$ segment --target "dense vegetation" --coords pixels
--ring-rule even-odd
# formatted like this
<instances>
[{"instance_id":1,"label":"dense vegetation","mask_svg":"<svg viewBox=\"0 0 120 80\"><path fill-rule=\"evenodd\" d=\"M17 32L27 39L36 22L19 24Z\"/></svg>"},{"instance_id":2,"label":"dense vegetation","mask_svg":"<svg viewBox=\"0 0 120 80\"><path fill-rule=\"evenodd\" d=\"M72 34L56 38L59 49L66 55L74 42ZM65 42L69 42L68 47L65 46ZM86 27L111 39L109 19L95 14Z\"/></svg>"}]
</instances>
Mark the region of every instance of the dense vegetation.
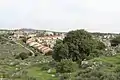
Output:
<instances>
[{"instance_id":1,"label":"dense vegetation","mask_svg":"<svg viewBox=\"0 0 120 80\"><path fill-rule=\"evenodd\" d=\"M51 80L49 79L53 80L57 80L56 77L53 77L51 76L55 74L55 69L52 69L52 68L51 64L49 64L53 59L49 56L44 56L37 52L34 51L37 51L31 48L37 55L38 53L38 55L34 57L35 56L31 56L31 53L24 48L19 45L14 43L11 41L4 39L3 37L7 38L8 36L1 35L0 38L0 78L3 79L1 78L6 78L6 80ZM51 69L49 73L48 72L49 69ZM29 46L25 45L23 46L27 46L27 47ZM20 42L19 40L18 42Z\"/></svg>"},{"instance_id":2,"label":"dense vegetation","mask_svg":"<svg viewBox=\"0 0 120 80\"><path fill-rule=\"evenodd\" d=\"M98 37L93 36L97 34L90 33L84 30L74 30L76 31L71 31L67 33L65 38L62 40L58 40L55 45L54 48L52 56L45 56L41 55L41 53L35 49L25 44L25 43L27 39L26 37L21 38L21 40L16 40L16 42L18 42L30 49L34 52L36 56L32 56L32 54L23 47L17 44L13 41L8 39L10 35L1 35L0 38L0 78L4 78L12 80L120 80L120 53L119 55L120 49L119 45L120 43L120 37L117 37L110 39L111 44L115 44L113 45L108 47ZM104 36L104 34L101 34L97 36Z\"/></svg>"},{"instance_id":3,"label":"dense vegetation","mask_svg":"<svg viewBox=\"0 0 120 80\"><path fill-rule=\"evenodd\" d=\"M72 59L74 61L81 61L87 58L90 54L91 53L96 49L101 50L105 48L105 45L103 43L92 38L92 35L88 32L84 30L77 30L75 31L71 31L68 33L67 34L64 40L62 42L61 40L57 41L57 42L54 48L53 57L56 61L61 61L61 59Z\"/></svg>"},{"instance_id":4,"label":"dense vegetation","mask_svg":"<svg viewBox=\"0 0 120 80\"><path fill-rule=\"evenodd\" d=\"M94 38L94 40L92 36L89 32L88 32L84 30L77 30L75 31L71 31L68 33L63 41L59 40L59 42L58 40L54 48L53 57L57 62L58 65L56 67L56 71L62 75L60 78L62 80L70 80L68 79L75 80L118 80L120 79L119 74L120 74L119 69L119 63L120 63L119 59L119 54L114 56L113 57L114 53L111 48L104 46L106 45L99 40ZM74 63L74 66L72 66L73 64L71 63ZM117 37L118 43L119 41ZM116 38L115 39L116 41ZM80 66L77 66L78 65ZM78 67L80 68L77 68Z\"/></svg>"}]
</instances>

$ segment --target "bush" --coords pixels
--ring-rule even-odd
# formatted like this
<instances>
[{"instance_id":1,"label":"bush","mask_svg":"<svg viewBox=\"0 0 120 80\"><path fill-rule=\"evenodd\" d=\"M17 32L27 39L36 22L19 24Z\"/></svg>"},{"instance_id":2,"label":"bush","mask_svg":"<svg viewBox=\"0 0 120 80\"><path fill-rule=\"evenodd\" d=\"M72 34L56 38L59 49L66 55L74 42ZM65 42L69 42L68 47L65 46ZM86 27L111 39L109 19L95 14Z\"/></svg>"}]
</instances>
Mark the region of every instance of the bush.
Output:
<instances>
[{"instance_id":1,"label":"bush","mask_svg":"<svg viewBox=\"0 0 120 80\"><path fill-rule=\"evenodd\" d=\"M106 47L104 43L100 41L97 41L96 45L97 43L96 48L96 49L101 50L105 49Z\"/></svg>"},{"instance_id":2,"label":"bush","mask_svg":"<svg viewBox=\"0 0 120 80\"><path fill-rule=\"evenodd\" d=\"M15 55L15 59L19 59L21 57L19 55Z\"/></svg>"},{"instance_id":3,"label":"bush","mask_svg":"<svg viewBox=\"0 0 120 80\"><path fill-rule=\"evenodd\" d=\"M77 63L72 61L73 60L68 59L64 59L62 60L60 61L62 62L58 62L56 67L56 71L60 73L70 73L76 71L78 68L78 64Z\"/></svg>"},{"instance_id":4,"label":"bush","mask_svg":"<svg viewBox=\"0 0 120 80\"><path fill-rule=\"evenodd\" d=\"M115 47L115 51L118 53L120 53L120 45L119 45Z\"/></svg>"},{"instance_id":5,"label":"bush","mask_svg":"<svg viewBox=\"0 0 120 80\"><path fill-rule=\"evenodd\" d=\"M32 77L28 77L28 79L26 80L38 80L36 78Z\"/></svg>"},{"instance_id":6,"label":"bush","mask_svg":"<svg viewBox=\"0 0 120 80\"><path fill-rule=\"evenodd\" d=\"M120 80L118 79L117 78L117 74L113 73L108 73L104 74L101 78L101 80Z\"/></svg>"},{"instance_id":7,"label":"bush","mask_svg":"<svg viewBox=\"0 0 120 80\"><path fill-rule=\"evenodd\" d=\"M53 60L49 62L49 65L52 67L56 67L56 64L57 62Z\"/></svg>"},{"instance_id":8,"label":"bush","mask_svg":"<svg viewBox=\"0 0 120 80\"><path fill-rule=\"evenodd\" d=\"M103 74L104 73L97 70L93 70L90 72L91 76L92 76L100 78Z\"/></svg>"},{"instance_id":9,"label":"bush","mask_svg":"<svg viewBox=\"0 0 120 80\"><path fill-rule=\"evenodd\" d=\"M118 46L116 45L120 44L120 36L119 36L115 38L110 41L111 42L111 46Z\"/></svg>"},{"instance_id":10,"label":"bush","mask_svg":"<svg viewBox=\"0 0 120 80\"><path fill-rule=\"evenodd\" d=\"M52 67L50 65L46 63L43 63L39 65L41 68L41 70L45 71L43 70L48 70Z\"/></svg>"},{"instance_id":11,"label":"bush","mask_svg":"<svg viewBox=\"0 0 120 80\"><path fill-rule=\"evenodd\" d=\"M26 37L21 37L22 42L26 43L27 39Z\"/></svg>"},{"instance_id":12,"label":"bush","mask_svg":"<svg viewBox=\"0 0 120 80\"><path fill-rule=\"evenodd\" d=\"M97 57L99 57L105 55L105 51L96 49L94 49L92 53L87 57L87 59L91 59Z\"/></svg>"},{"instance_id":13,"label":"bush","mask_svg":"<svg viewBox=\"0 0 120 80\"><path fill-rule=\"evenodd\" d=\"M23 52L19 54L19 57L23 60L27 58L28 58L28 54Z\"/></svg>"},{"instance_id":14,"label":"bush","mask_svg":"<svg viewBox=\"0 0 120 80\"><path fill-rule=\"evenodd\" d=\"M115 72L120 72L120 66L118 66L115 68Z\"/></svg>"},{"instance_id":15,"label":"bush","mask_svg":"<svg viewBox=\"0 0 120 80\"><path fill-rule=\"evenodd\" d=\"M30 56L34 55L30 52L27 54Z\"/></svg>"},{"instance_id":16,"label":"bush","mask_svg":"<svg viewBox=\"0 0 120 80\"><path fill-rule=\"evenodd\" d=\"M10 41L11 44L17 44L13 41Z\"/></svg>"},{"instance_id":17,"label":"bush","mask_svg":"<svg viewBox=\"0 0 120 80\"><path fill-rule=\"evenodd\" d=\"M89 80L101 80L97 77L92 76L92 77L89 78Z\"/></svg>"},{"instance_id":18,"label":"bush","mask_svg":"<svg viewBox=\"0 0 120 80\"><path fill-rule=\"evenodd\" d=\"M2 76L4 78L9 78L9 74L7 73L3 73Z\"/></svg>"},{"instance_id":19,"label":"bush","mask_svg":"<svg viewBox=\"0 0 120 80\"><path fill-rule=\"evenodd\" d=\"M41 65L41 67L42 65L41 70L49 70L51 67L47 64L46 63Z\"/></svg>"},{"instance_id":20,"label":"bush","mask_svg":"<svg viewBox=\"0 0 120 80\"><path fill-rule=\"evenodd\" d=\"M60 80L69 80L70 76L70 74L65 73L60 76Z\"/></svg>"}]
</instances>

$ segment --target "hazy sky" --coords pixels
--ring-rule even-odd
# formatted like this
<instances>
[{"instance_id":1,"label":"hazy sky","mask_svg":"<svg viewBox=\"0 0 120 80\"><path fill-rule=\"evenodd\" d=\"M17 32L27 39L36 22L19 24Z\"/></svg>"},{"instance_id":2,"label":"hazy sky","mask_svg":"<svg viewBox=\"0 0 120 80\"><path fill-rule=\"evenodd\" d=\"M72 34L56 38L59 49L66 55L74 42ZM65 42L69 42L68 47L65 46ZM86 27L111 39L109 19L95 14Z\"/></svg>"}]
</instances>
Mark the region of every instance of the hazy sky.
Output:
<instances>
[{"instance_id":1,"label":"hazy sky","mask_svg":"<svg viewBox=\"0 0 120 80\"><path fill-rule=\"evenodd\" d=\"M90 31L112 32L120 32L120 0L0 0L0 28L6 28L10 29L19 28L29 28L42 29L60 31L66 31L74 29L86 29Z\"/></svg>"}]
</instances>

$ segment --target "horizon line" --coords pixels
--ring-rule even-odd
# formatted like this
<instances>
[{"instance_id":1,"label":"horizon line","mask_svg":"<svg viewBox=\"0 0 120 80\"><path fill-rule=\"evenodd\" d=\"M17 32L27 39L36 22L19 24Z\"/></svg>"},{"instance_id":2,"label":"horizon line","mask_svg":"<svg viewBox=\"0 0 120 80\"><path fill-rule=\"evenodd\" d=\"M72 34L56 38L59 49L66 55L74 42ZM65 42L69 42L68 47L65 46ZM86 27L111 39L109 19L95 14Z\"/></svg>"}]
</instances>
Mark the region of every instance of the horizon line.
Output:
<instances>
[{"instance_id":1,"label":"horizon line","mask_svg":"<svg viewBox=\"0 0 120 80\"><path fill-rule=\"evenodd\" d=\"M73 29L66 31L61 31L55 30L45 29L41 29L29 28L10 28L12 29L6 28L0 28L0 30L14 30L27 29L40 30L46 31L57 32L67 32L77 30L81 30L79 29ZM93 31L85 29L83 30L85 30L91 33L115 33L119 34L120 32L115 31L117 32L105 32L99 31L95 30L97 31ZM84 28L80 28L82 29Z\"/></svg>"}]
</instances>

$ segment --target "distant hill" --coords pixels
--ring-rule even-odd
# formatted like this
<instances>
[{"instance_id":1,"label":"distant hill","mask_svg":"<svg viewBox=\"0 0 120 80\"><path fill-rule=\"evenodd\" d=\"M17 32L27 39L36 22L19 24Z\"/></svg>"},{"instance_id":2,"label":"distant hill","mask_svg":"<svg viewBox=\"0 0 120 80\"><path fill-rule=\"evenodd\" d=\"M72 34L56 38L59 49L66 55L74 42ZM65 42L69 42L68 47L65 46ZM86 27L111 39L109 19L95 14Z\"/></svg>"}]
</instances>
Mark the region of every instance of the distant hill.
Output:
<instances>
[{"instance_id":1,"label":"distant hill","mask_svg":"<svg viewBox=\"0 0 120 80\"><path fill-rule=\"evenodd\" d=\"M22 28L18 30L25 31L37 31L34 29L26 28Z\"/></svg>"},{"instance_id":2,"label":"distant hill","mask_svg":"<svg viewBox=\"0 0 120 80\"><path fill-rule=\"evenodd\" d=\"M41 30L29 28L23 28L19 29L15 29L13 30L5 29L0 29L0 31L13 31L17 30L27 32L51 32L62 33L66 33L68 32L63 32L59 31L61 32L57 31L47 30ZM107 33L95 32L90 32L91 34L96 35L119 35L120 33L114 33L110 32L112 33Z\"/></svg>"},{"instance_id":3,"label":"distant hill","mask_svg":"<svg viewBox=\"0 0 120 80\"><path fill-rule=\"evenodd\" d=\"M27 32L50 32L63 33L67 33L65 32L60 32L47 30L40 30L28 28L20 28L22 29L17 29L19 30Z\"/></svg>"},{"instance_id":4,"label":"distant hill","mask_svg":"<svg viewBox=\"0 0 120 80\"><path fill-rule=\"evenodd\" d=\"M40 30L28 28L20 28L22 29L18 29L16 30L27 32L31 33L38 32L44 32L46 30Z\"/></svg>"}]
</instances>

